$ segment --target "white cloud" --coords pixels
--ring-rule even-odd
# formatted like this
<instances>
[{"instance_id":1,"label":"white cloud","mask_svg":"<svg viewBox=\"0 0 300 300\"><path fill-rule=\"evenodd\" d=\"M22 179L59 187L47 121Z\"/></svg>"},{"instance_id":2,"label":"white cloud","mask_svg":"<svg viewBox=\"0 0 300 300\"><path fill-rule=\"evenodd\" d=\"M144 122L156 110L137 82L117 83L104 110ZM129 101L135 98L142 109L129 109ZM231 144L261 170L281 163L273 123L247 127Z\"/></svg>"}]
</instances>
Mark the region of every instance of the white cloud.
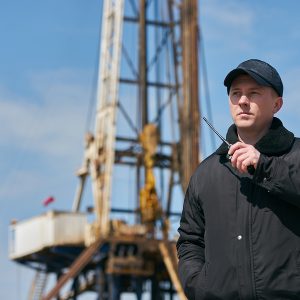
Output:
<instances>
[{"instance_id":1,"label":"white cloud","mask_svg":"<svg viewBox=\"0 0 300 300\"><path fill-rule=\"evenodd\" d=\"M14 203L20 211L26 210L29 203L36 208L40 208L40 201L51 193L58 197L57 204L71 206L75 188L76 180L74 173L80 165L84 149L84 136L86 116L90 94L87 73L73 70L57 70L55 71L31 74L29 84L30 96L23 97L15 94L0 86L0 118L2 125L0 129L0 162L1 168L0 173L2 180L0 186L0 196L1 202L5 209Z\"/></svg>"},{"instance_id":2,"label":"white cloud","mask_svg":"<svg viewBox=\"0 0 300 300\"><path fill-rule=\"evenodd\" d=\"M0 90L0 118L3 125L0 129L1 140L0 145L16 147L37 153L56 156L63 156L67 157L74 152L74 146L78 145L78 141L83 140L84 128L87 109L88 109L89 95L88 87L83 83L79 81L85 75L69 70L59 70L37 74L31 74L30 81L32 93L36 95L32 98L25 98Z\"/></svg>"},{"instance_id":3,"label":"white cloud","mask_svg":"<svg viewBox=\"0 0 300 300\"><path fill-rule=\"evenodd\" d=\"M200 13L200 24L205 26L205 38L218 41L220 44L225 43L228 45L232 44L232 46L242 49L251 46L247 40L246 36L253 34L254 14L252 9L242 2L236 1L204 1ZM238 38L244 36L244 39Z\"/></svg>"},{"instance_id":4,"label":"white cloud","mask_svg":"<svg viewBox=\"0 0 300 300\"><path fill-rule=\"evenodd\" d=\"M235 28L237 30L246 29L246 30L250 29L253 23L253 14L251 10L248 6L246 7L245 3L234 1L205 1L203 4L203 14L206 14L206 17L211 19L213 21L223 25L223 26Z\"/></svg>"}]
</instances>

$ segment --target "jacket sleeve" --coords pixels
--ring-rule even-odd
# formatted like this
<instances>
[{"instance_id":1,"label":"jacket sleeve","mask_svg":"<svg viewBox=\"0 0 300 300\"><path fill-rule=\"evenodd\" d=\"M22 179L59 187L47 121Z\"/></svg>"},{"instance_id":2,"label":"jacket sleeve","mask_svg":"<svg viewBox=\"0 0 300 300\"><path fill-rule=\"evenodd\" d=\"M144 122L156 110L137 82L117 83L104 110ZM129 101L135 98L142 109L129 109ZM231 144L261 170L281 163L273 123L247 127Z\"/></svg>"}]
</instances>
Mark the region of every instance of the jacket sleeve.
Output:
<instances>
[{"instance_id":1,"label":"jacket sleeve","mask_svg":"<svg viewBox=\"0 0 300 300\"><path fill-rule=\"evenodd\" d=\"M296 206L300 208L300 160L299 156L300 154L297 150L297 153L293 153L287 157L269 157L265 155L261 154L259 162L257 168L253 177L254 182L258 185L262 187L280 199Z\"/></svg>"},{"instance_id":2,"label":"jacket sleeve","mask_svg":"<svg viewBox=\"0 0 300 300\"><path fill-rule=\"evenodd\" d=\"M204 250L205 247L204 242L204 218L203 211L193 192L192 184L190 183L185 196L183 209L180 224L178 231L180 236L177 243L177 247L179 262L178 269L179 275L183 288L188 299L195 299L197 283L197 278L199 275L204 264L205 259Z\"/></svg>"}]
</instances>

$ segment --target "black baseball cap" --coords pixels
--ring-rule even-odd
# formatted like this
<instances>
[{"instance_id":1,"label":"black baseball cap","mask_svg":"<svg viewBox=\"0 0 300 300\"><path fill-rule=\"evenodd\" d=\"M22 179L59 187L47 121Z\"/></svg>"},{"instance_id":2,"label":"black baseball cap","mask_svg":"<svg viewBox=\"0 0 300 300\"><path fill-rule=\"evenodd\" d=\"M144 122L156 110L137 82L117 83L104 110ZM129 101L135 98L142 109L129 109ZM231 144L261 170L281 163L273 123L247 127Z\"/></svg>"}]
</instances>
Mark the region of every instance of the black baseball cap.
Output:
<instances>
[{"instance_id":1,"label":"black baseball cap","mask_svg":"<svg viewBox=\"0 0 300 300\"><path fill-rule=\"evenodd\" d=\"M239 66L228 73L224 80L224 84L227 88L227 92L229 95L230 88L233 81L237 76L243 74L247 74L251 76L257 83L263 86L268 86L273 88L281 98L283 94L283 86L281 78L276 69L269 64L263 61L256 59L250 59L245 61L238 65Z\"/></svg>"}]
</instances>

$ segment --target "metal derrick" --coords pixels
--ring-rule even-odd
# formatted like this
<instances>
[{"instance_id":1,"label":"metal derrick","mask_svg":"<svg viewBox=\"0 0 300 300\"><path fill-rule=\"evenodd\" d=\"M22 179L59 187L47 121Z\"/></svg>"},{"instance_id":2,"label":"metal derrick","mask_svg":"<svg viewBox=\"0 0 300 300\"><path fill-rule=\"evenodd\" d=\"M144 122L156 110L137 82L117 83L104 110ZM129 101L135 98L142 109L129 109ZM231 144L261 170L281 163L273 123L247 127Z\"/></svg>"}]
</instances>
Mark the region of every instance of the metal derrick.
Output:
<instances>
[{"instance_id":1,"label":"metal derrick","mask_svg":"<svg viewBox=\"0 0 300 300\"><path fill-rule=\"evenodd\" d=\"M95 221L86 225L83 242L75 245L53 245L38 251L21 256L14 256L15 260L33 267L43 266L42 272L57 274L57 280L54 286L46 292L42 290L38 299L73 299L87 291L94 291L99 299L118 300L123 292L133 291L140 300L145 289L150 293L152 299L165 299L166 295L171 299L176 293L179 299L185 299L177 274L176 240L171 235L171 216L180 214L180 209L174 213L174 187L179 185L184 192L190 176L199 162L199 141L198 60L198 21L196 0L183 1L133 0L103 0L102 28L97 103L94 132L86 134L84 155L81 168L77 172L79 183L74 199L71 213L76 214L80 213L83 194L87 180L90 175L94 202L92 210L95 215ZM118 182L113 180L113 172L116 165L135 169L136 195L129 209L112 207L112 191L117 188ZM130 34L125 32L126 26L135 27L132 31L137 34L137 45L130 45ZM131 223L111 217L114 212L131 214ZM130 99L132 107L128 106L129 102L121 91L125 85L131 92L127 98L136 98L134 108L134 100ZM126 123L128 130L126 135L120 129ZM121 115L124 123L119 125ZM62 260L63 255L69 258L65 261ZM68 285L68 291L63 290ZM126 71L122 72L122 65Z\"/></svg>"}]
</instances>

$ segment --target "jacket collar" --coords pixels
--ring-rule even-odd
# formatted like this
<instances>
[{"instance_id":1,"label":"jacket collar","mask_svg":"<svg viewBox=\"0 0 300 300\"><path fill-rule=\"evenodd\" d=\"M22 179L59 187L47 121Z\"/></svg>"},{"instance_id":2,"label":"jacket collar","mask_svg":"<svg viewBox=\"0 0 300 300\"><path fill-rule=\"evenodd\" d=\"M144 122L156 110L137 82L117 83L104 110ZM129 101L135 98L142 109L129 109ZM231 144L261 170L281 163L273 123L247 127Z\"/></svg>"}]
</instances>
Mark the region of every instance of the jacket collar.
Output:
<instances>
[{"instance_id":1,"label":"jacket collar","mask_svg":"<svg viewBox=\"0 0 300 300\"><path fill-rule=\"evenodd\" d=\"M270 128L266 135L261 138L254 146L258 151L264 154L269 155L279 155L284 153L288 151L291 147L294 141L294 134L286 129L278 118L274 117ZM226 140L231 144L238 142L237 130L234 124L229 127L226 137ZM216 154L222 155L223 154L227 154L228 150L228 146L223 142L220 147L216 150Z\"/></svg>"}]
</instances>

